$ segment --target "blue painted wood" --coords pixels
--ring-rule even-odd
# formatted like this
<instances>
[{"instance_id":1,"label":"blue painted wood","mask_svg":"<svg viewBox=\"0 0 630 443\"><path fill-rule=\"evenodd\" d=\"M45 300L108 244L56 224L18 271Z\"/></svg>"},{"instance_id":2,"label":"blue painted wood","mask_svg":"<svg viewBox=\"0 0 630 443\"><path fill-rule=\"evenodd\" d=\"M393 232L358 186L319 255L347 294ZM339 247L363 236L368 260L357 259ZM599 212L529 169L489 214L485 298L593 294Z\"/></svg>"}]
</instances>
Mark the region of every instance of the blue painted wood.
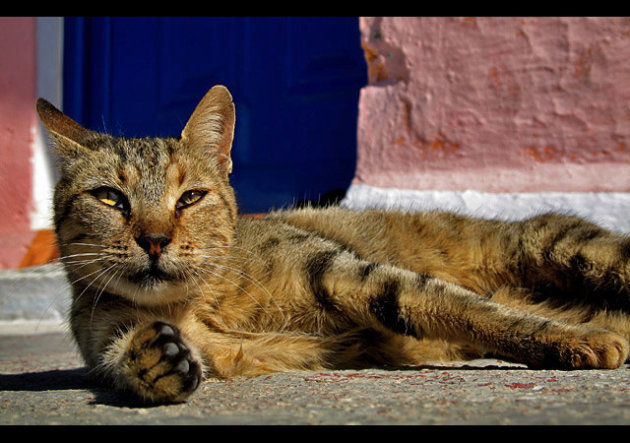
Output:
<instances>
[{"instance_id":1,"label":"blue painted wood","mask_svg":"<svg viewBox=\"0 0 630 443\"><path fill-rule=\"evenodd\" d=\"M92 18L72 17L65 20L64 111L88 127L128 136L161 135L178 135L198 101L211 86L224 83L232 92L237 110L237 126L233 150L234 172L231 176L242 211L257 212L290 205L304 199L316 200L329 191L347 188L354 174L356 159L356 132L359 90L368 82L357 18L343 17L311 18L233 17L229 18L101 17Z\"/></svg>"}]
</instances>

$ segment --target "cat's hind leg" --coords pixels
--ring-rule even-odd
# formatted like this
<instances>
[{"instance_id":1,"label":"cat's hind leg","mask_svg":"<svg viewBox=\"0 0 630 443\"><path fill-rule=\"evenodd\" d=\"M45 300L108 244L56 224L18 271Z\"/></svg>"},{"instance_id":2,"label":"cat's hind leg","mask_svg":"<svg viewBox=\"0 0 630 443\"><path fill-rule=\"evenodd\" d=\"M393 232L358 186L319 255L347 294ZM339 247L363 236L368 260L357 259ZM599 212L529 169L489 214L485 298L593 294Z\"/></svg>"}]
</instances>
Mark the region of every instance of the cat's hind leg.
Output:
<instances>
[{"instance_id":1,"label":"cat's hind leg","mask_svg":"<svg viewBox=\"0 0 630 443\"><path fill-rule=\"evenodd\" d=\"M618 332L630 340L630 238L604 229L580 218L553 214L546 214L521 222L520 252L518 271L520 283L531 292L528 302L542 306L552 315L554 310L571 322L595 324ZM572 312L577 313L571 318L566 316Z\"/></svg>"},{"instance_id":2,"label":"cat's hind leg","mask_svg":"<svg viewBox=\"0 0 630 443\"><path fill-rule=\"evenodd\" d=\"M582 368L616 368L624 362L628 353L628 341L618 335L602 329L573 326L516 310L492 301L457 285L435 278L391 266L365 262L356 258L351 252L331 247L308 255L305 266L306 275L315 299L322 309L332 312L342 312L361 326L383 328L400 334L476 344L497 355L536 367L573 369Z\"/></svg>"},{"instance_id":3,"label":"cat's hind leg","mask_svg":"<svg viewBox=\"0 0 630 443\"><path fill-rule=\"evenodd\" d=\"M519 258L521 278L525 286L556 299L558 303L577 301L605 309L620 310L630 313L630 238L606 230L580 218L555 214L546 214L521 222L520 248L522 252Z\"/></svg>"}]
</instances>

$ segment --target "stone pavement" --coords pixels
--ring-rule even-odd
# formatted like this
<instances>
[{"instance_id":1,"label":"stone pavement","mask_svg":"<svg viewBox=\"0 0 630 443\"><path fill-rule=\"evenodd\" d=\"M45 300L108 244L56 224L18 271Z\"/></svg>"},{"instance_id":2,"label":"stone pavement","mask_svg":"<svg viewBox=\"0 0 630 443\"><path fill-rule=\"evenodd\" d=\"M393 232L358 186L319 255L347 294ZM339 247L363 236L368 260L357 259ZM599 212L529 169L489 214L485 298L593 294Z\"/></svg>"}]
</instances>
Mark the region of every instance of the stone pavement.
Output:
<instances>
[{"instance_id":1,"label":"stone pavement","mask_svg":"<svg viewBox=\"0 0 630 443\"><path fill-rule=\"evenodd\" d=\"M355 370L283 373L253 378L235 378L223 381L207 380L186 403L151 407L134 404L112 392L91 382L70 340L61 332L0 335L0 425L320 425L630 425L630 388L627 382L630 369L627 365L618 370L573 371L529 370L520 365L509 364L495 360L477 360L468 363L397 370Z\"/></svg>"}]
</instances>

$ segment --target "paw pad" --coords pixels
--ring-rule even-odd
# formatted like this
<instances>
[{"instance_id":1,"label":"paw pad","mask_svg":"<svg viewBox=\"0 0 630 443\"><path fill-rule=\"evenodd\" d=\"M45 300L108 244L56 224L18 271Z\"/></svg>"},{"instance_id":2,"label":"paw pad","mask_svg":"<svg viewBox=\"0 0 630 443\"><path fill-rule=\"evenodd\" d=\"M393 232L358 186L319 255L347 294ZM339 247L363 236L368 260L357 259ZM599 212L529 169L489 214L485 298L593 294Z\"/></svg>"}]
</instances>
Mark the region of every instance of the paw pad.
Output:
<instances>
[{"instance_id":1,"label":"paw pad","mask_svg":"<svg viewBox=\"0 0 630 443\"><path fill-rule=\"evenodd\" d=\"M186 397L198 387L202 376L201 364L191 353L179 331L175 326L160 322L156 322L144 330L137 333L135 350L133 344L130 356L130 367L136 374L142 396L154 400L178 401Z\"/></svg>"}]
</instances>

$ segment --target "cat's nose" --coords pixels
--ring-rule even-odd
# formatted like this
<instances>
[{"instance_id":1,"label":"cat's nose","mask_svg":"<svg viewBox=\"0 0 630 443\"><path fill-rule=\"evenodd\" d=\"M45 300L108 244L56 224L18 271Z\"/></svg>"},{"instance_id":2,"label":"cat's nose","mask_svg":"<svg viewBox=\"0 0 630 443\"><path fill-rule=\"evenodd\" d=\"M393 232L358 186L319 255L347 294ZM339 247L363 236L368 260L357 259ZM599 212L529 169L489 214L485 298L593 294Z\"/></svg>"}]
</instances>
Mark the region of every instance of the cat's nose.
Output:
<instances>
[{"instance_id":1,"label":"cat's nose","mask_svg":"<svg viewBox=\"0 0 630 443\"><path fill-rule=\"evenodd\" d=\"M171 239L170 237L162 233L158 234L152 233L150 234L145 234L137 238L136 240L139 246L143 248L149 255L150 257L155 258L159 257L166 246L170 243Z\"/></svg>"}]
</instances>

